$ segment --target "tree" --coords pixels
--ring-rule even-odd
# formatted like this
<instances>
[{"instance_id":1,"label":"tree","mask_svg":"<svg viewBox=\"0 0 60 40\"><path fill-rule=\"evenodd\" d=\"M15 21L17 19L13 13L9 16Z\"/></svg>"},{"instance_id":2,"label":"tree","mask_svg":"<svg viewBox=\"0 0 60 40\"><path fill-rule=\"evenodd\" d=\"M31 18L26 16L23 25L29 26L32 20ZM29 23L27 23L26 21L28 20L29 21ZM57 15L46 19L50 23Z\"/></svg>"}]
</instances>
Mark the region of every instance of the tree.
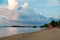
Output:
<instances>
[{"instance_id":1,"label":"tree","mask_svg":"<svg viewBox=\"0 0 60 40\"><path fill-rule=\"evenodd\" d=\"M14 26L10 26L13 27L20 27L22 26L12 25Z\"/></svg>"},{"instance_id":2,"label":"tree","mask_svg":"<svg viewBox=\"0 0 60 40\"><path fill-rule=\"evenodd\" d=\"M44 27L48 27L48 24L45 24Z\"/></svg>"},{"instance_id":3,"label":"tree","mask_svg":"<svg viewBox=\"0 0 60 40\"><path fill-rule=\"evenodd\" d=\"M36 28L38 26L33 26L33 28Z\"/></svg>"},{"instance_id":4,"label":"tree","mask_svg":"<svg viewBox=\"0 0 60 40\"><path fill-rule=\"evenodd\" d=\"M41 28L48 27L48 24L44 24L43 26L40 26Z\"/></svg>"},{"instance_id":5,"label":"tree","mask_svg":"<svg viewBox=\"0 0 60 40\"><path fill-rule=\"evenodd\" d=\"M53 20L48 24L46 24L42 26L40 26L41 28L45 27L49 27L50 25L51 28L51 25L53 29L53 27L57 27L60 28L60 20L58 21ZM48 25L49 25L49 26L48 26Z\"/></svg>"},{"instance_id":6,"label":"tree","mask_svg":"<svg viewBox=\"0 0 60 40\"><path fill-rule=\"evenodd\" d=\"M56 27L59 26L59 22L57 21L55 21L55 25Z\"/></svg>"},{"instance_id":7,"label":"tree","mask_svg":"<svg viewBox=\"0 0 60 40\"><path fill-rule=\"evenodd\" d=\"M60 19L59 21L59 27L60 25Z\"/></svg>"},{"instance_id":8,"label":"tree","mask_svg":"<svg viewBox=\"0 0 60 40\"><path fill-rule=\"evenodd\" d=\"M56 26L56 23L53 19L50 24L51 25L54 27Z\"/></svg>"},{"instance_id":9,"label":"tree","mask_svg":"<svg viewBox=\"0 0 60 40\"><path fill-rule=\"evenodd\" d=\"M58 22L58 28L60 28L60 19Z\"/></svg>"}]
</instances>

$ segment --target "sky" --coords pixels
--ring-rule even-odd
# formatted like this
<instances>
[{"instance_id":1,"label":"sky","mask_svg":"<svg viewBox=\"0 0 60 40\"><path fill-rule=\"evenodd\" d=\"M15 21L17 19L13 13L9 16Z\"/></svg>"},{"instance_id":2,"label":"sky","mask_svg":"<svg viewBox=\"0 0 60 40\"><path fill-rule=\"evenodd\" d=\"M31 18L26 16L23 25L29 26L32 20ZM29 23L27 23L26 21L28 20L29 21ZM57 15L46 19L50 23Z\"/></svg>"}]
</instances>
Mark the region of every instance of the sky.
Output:
<instances>
[{"instance_id":1,"label":"sky","mask_svg":"<svg viewBox=\"0 0 60 40\"><path fill-rule=\"evenodd\" d=\"M47 18L53 17L53 18L60 18L60 0L0 0L0 20L1 22L0 23L2 23L1 25L7 25L8 22L10 24L32 25L33 24L33 25L38 25L38 24L41 24L44 23L42 22L43 20L47 20ZM40 23L39 22L40 22ZM45 23L45 22L44 22Z\"/></svg>"}]
</instances>

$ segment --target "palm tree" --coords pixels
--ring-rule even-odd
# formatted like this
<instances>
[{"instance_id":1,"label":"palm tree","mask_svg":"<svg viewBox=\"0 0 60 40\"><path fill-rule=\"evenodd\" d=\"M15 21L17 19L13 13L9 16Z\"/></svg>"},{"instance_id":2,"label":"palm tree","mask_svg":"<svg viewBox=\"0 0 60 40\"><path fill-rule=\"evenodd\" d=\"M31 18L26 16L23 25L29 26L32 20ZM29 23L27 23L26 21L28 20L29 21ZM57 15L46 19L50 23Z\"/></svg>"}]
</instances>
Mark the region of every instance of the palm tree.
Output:
<instances>
[{"instance_id":1,"label":"palm tree","mask_svg":"<svg viewBox=\"0 0 60 40\"><path fill-rule=\"evenodd\" d=\"M59 21L59 27L60 25L60 19Z\"/></svg>"},{"instance_id":2,"label":"palm tree","mask_svg":"<svg viewBox=\"0 0 60 40\"><path fill-rule=\"evenodd\" d=\"M50 23L50 26L51 24L54 28L56 25L56 23L53 19Z\"/></svg>"}]
</instances>

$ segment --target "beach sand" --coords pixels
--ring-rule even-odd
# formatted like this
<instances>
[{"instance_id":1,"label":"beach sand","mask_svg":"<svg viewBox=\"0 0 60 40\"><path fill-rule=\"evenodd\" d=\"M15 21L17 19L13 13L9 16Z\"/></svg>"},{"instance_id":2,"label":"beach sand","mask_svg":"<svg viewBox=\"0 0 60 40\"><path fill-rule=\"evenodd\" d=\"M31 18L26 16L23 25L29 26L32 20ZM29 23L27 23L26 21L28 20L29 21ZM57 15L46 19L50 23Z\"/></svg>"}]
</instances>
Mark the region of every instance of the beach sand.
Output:
<instances>
[{"instance_id":1,"label":"beach sand","mask_svg":"<svg viewBox=\"0 0 60 40\"><path fill-rule=\"evenodd\" d=\"M46 29L35 32L22 34L14 35L15 36L4 37L0 38L0 40L60 40L60 29L56 28L51 28L53 29Z\"/></svg>"}]
</instances>

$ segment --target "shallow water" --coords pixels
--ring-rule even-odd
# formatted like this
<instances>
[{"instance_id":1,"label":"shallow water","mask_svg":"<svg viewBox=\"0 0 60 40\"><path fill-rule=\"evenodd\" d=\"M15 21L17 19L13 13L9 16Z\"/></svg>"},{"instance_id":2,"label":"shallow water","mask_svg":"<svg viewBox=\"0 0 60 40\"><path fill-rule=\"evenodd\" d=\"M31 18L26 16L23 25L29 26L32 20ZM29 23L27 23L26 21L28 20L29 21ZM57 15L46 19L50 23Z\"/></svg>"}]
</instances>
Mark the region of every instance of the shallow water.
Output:
<instances>
[{"instance_id":1,"label":"shallow water","mask_svg":"<svg viewBox=\"0 0 60 40\"><path fill-rule=\"evenodd\" d=\"M36 31L41 30L41 28L23 28L11 27L4 27L0 28L0 37L9 36L19 34L31 32L35 32Z\"/></svg>"}]
</instances>

